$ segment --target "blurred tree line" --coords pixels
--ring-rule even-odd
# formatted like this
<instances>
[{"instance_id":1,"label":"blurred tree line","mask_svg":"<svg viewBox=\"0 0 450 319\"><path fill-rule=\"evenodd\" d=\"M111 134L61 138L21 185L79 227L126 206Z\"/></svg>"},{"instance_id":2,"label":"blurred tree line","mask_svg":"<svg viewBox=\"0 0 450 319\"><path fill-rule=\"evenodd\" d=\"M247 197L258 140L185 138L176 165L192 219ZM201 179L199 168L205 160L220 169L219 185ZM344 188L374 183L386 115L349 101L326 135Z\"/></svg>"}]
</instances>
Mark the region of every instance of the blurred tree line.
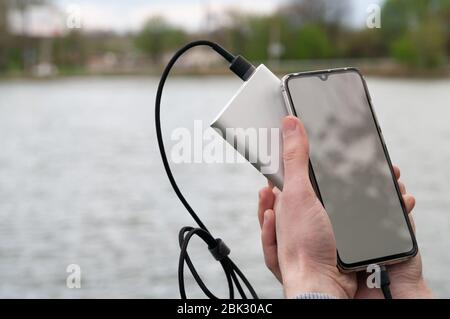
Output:
<instances>
[{"instance_id":1,"label":"blurred tree line","mask_svg":"<svg viewBox=\"0 0 450 319\"><path fill-rule=\"evenodd\" d=\"M398 62L411 68L424 69L436 69L448 67L450 48L450 0L385 0L381 7L381 29L357 28L352 25L352 0L292 0L280 6L272 15L255 15L234 11L227 12L217 20L224 22L207 28L204 32L192 33L170 24L161 17L151 17L138 33L118 35L112 32L94 33L76 29L50 37L31 36L23 32L12 32L8 23L8 16L12 11L22 13L23 30L27 29L25 14L30 5L48 5L52 0L0 0L0 72L13 70L26 71L29 67L45 60L55 65L61 70L71 70L83 68L95 57L110 52L123 56L132 52L155 65L160 65L169 53L192 39L207 38L221 43L232 51L242 54L253 61L276 61L283 62L303 59L307 60L357 58L379 58L392 57Z\"/></svg>"},{"instance_id":2,"label":"blurred tree line","mask_svg":"<svg viewBox=\"0 0 450 319\"><path fill-rule=\"evenodd\" d=\"M218 41L234 52L238 52L252 60L263 61L276 59L281 60L341 58L365 58L392 57L402 64L416 68L437 68L448 64L450 48L450 0L387 0L383 3L381 13L381 29L357 28L350 25L352 9L350 0L295 0L282 6L273 15L248 15L237 12L228 12L228 22L205 35L190 34L169 24L161 18L152 18L137 37L136 45L156 62L160 60L163 52L171 51L177 48L189 39L203 37Z\"/></svg>"},{"instance_id":3,"label":"blurred tree line","mask_svg":"<svg viewBox=\"0 0 450 319\"><path fill-rule=\"evenodd\" d=\"M35 45L35 42L24 35L27 25L26 13L28 8L35 5L42 5L47 2L44 0L0 0L0 71L17 68L20 69L26 68L27 60L30 60L33 53L29 48ZM13 10L17 12L21 15L21 35L15 35L11 33L9 22L10 14Z\"/></svg>"},{"instance_id":4,"label":"blurred tree line","mask_svg":"<svg viewBox=\"0 0 450 319\"><path fill-rule=\"evenodd\" d=\"M27 14L32 7L51 6L52 0L0 0L0 72L25 73L31 73L33 67L41 63L46 63L57 66L58 70L63 73L68 72L72 73L85 67L91 57L100 56L109 53L121 55L125 52L136 50L133 42L134 34L119 35L113 32L94 32L84 33L82 29L71 29L67 32L50 35L35 35L27 33L28 25L28 18ZM11 28L11 13L19 14L20 18L20 27Z\"/></svg>"},{"instance_id":5,"label":"blurred tree line","mask_svg":"<svg viewBox=\"0 0 450 319\"><path fill-rule=\"evenodd\" d=\"M417 67L437 67L447 63L450 50L450 0L390 0L385 3L382 13L383 22L382 33L387 52L392 56L406 64Z\"/></svg>"}]
</instances>

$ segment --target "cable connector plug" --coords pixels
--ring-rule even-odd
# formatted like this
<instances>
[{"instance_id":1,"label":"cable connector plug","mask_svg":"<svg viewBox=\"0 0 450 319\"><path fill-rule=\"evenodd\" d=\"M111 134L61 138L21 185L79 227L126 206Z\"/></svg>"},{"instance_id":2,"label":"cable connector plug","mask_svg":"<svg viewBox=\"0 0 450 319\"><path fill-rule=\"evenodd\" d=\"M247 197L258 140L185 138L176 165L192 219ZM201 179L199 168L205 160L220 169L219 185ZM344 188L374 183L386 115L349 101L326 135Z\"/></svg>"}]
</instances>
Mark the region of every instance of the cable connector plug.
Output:
<instances>
[{"instance_id":1,"label":"cable connector plug","mask_svg":"<svg viewBox=\"0 0 450 319\"><path fill-rule=\"evenodd\" d=\"M239 55L233 59L233 60L230 65L229 69L244 81L247 81L251 76L255 70L255 66L248 61L243 57Z\"/></svg>"}]
</instances>

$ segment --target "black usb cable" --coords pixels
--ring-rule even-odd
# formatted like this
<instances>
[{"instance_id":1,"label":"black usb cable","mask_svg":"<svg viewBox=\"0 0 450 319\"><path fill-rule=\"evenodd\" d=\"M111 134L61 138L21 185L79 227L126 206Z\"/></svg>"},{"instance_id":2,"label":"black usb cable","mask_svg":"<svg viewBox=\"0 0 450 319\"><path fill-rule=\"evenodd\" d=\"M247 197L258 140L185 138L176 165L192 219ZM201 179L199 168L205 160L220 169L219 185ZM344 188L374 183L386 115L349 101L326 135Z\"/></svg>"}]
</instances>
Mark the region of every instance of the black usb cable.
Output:
<instances>
[{"instance_id":1,"label":"black usb cable","mask_svg":"<svg viewBox=\"0 0 450 319\"><path fill-rule=\"evenodd\" d=\"M390 281L389 274L386 267L384 265L380 267L380 284L383 295L385 299L392 299L392 296L390 288Z\"/></svg>"},{"instance_id":2,"label":"black usb cable","mask_svg":"<svg viewBox=\"0 0 450 319\"><path fill-rule=\"evenodd\" d=\"M227 279L229 290L229 298L234 299L235 295L234 291L236 287L242 299L248 298L242 285L244 285L252 297L256 299L258 296L247 279L241 271L229 257L230 250L220 238L214 238L187 201L177 185L169 165L166 154L162 135L160 117L160 109L161 99L165 83L170 72L177 60L185 53L192 48L199 46L208 46L221 55L224 59L230 63L230 70L244 81L248 79L256 68L244 58L240 56L234 56L218 44L208 41L196 41L188 44L175 53L164 70L160 80L157 92L155 106L155 121L158 143L164 167L172 187L182 203L199 227L183 227L179 233L179 243L181 251L179 260L178 275L180 294L182 299L187 299L184 283L184 265L186 263L195 280L206 296L213 299L218 299L205 285L195 268L191 260L187 251L188 245L193 236L199 236L207 245L211 253L214 257L222 266Z\"/></svg>"}]
</instances>

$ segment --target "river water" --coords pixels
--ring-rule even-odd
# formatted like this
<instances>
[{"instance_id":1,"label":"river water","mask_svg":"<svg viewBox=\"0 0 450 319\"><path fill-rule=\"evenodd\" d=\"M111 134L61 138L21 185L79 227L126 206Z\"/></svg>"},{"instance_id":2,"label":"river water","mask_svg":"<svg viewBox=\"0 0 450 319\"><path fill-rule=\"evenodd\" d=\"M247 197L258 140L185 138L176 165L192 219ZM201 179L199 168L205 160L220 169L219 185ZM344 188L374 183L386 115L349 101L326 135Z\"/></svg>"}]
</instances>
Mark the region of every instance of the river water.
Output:
<instances>
[{"instance_id":1,"label":"river water","mask_svg":"<svg viewBox=\"0 0 450 319\"><path fill-rule=\"evenodd\" d=\"M0 297L89 298L94 297L178 298L177 272L178 252L177 234L180 227L193 224L172 191L163 170L155 139L153 108L157 79L141 77L96 77L47 80L0 80ZM450 298L450 279L446 274L450 259L450 80L399 80L368 78L368 84L393 162L400 166L408 191L417 197L415 213L417 236L423 259L425 276L437 296ZM185 164L173 165L176 178L194 208L217 237L223 238L232 249L232 258L246 274L261 297L282 297L281 287L265 268L260 246L258 222L256 218L257 190L265 184L264 178L248 163L232 164ZM223 77L180 77L170 80L164 95L162 117L166 140L175 126L193 129L194 119L209 123L240 85L238 79ZM200 242L193 242L190 253L206 283L221 297L226 297L226 282L219 266ZM66 283L69 264L79 265L81 272L81 289L68 289ZM189 297L202 297L201 293L188 276L187 289Z\"/></svg>"}]
</instances>

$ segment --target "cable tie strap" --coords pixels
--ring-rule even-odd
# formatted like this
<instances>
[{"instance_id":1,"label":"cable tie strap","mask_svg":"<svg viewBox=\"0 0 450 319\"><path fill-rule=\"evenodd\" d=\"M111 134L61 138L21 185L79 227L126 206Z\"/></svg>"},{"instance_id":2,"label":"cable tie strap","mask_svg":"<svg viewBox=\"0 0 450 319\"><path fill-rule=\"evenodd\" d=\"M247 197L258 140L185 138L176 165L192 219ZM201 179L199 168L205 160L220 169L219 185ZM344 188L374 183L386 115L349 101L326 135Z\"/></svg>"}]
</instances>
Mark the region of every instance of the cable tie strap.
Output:
<instances>
[{"instance_id":1,"label":"cable tie strap","mask_svg":"<svg viewBox=\"0 0 450 319\"><path fill-rule=\"evenodd\" d=\"M214 247L210 247L209 250L213 256L217 261L220 261L227 257L230 253L231 252L228 246L219 238L217 238L216 240L215 238L216 244Z\"/></svg>"}]
</instances>

